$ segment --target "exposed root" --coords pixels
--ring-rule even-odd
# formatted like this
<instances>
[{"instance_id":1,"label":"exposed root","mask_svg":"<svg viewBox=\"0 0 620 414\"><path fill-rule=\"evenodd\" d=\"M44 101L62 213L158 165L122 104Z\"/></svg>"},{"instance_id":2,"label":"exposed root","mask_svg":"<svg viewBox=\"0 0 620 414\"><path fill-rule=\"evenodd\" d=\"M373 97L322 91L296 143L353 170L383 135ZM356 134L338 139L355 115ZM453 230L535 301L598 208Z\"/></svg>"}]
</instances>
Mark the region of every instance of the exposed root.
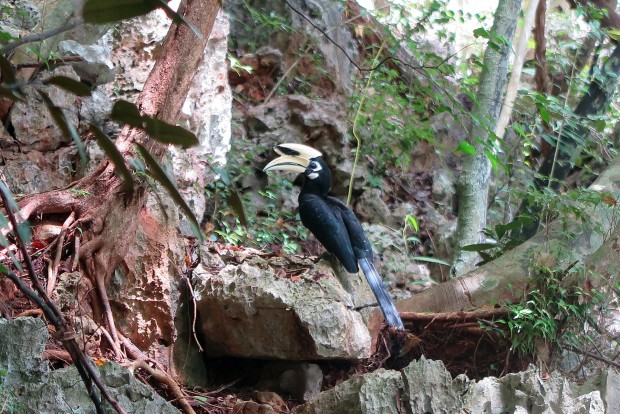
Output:
<instances>
[{"instance_id":1,"label":"exposed root","mask_svg":"<svg viewBox=\"0 0 620 414\"><path fill-rule=\"evenodd\" d=\"M151 367L144 359L139 359L123 365L133 374L136 369L144 369L151 377L151 378L167 386L185 414L195 414L195 412L189 403L187 397L184 395L179 386L167 373L157 368Z\"/></svg>"},{"instance_id":2,"label":"exposed root","mask_svg":"<svg viewBox=\"0 0 620 414\"><path fill-rule=\"evenodd\" d=\"M48 296L51 296L53 291L56 284L57 277L63 250L66 233L70 226L74 223L75 219L75 213L72 211L68 218L64 222L60 233L57 239L58 240L56 254L53 261L50 265L48 276L48 281L46 289Z\"/></svg>"}]
</instances>

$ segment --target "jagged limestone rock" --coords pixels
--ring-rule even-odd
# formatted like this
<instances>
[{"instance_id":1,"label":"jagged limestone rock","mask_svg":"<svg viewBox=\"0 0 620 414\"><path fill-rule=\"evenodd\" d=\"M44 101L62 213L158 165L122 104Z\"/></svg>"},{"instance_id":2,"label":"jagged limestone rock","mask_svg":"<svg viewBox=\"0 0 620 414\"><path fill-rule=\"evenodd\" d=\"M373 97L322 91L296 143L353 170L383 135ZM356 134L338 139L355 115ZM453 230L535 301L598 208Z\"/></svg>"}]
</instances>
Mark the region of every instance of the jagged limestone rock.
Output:
<instances>
[{"instance_id":1,"label":"jagged limestone rock","mask_svg":"<svg viewBox=\"0 0 620 414\"><path fill-rule=\"evenodd\" d=\"M401 374L397 371L380 369L362 376L356 376L338 385L332 389L321 393L316 399L295 409L292 413L299 414L370 414L374 413L381 414L401 413L403 408L401 397L402 390L404 386Z\"/></svg>"},{"instance_id":2,"label":"jagged limestone rock","mask_svg":"<svg viewBox=\"0 0 620 414\"><path fill-rule=\"evenodd\" d=\"M83 414L95 413L95 408L75 367L50 371L47 362L41 360L41 354L49 337L45 323L37 318L18 318L13 320L0 319L0 369L4 374L0 381L0 407L19 414L64 414L69 412ZM107 363L98 368L102 382L106 385L108 391L128 413L149 413L175 414L179 411L157 394L148 386L138 381L126 369L115 363ZM115 412L109 404L103 403L106 414Z\"/></svg>"},{"instance_id":3,"label":"jagged limestone rock","mask_svg":"<svg viewBox=\"0 0 620 414\"><path fill-rule=\"evenodd\" d=\"M301 360L340 359L357 359L370 357L371 338L361 315L353 309L353 303L349 295L332 274L314 272L303 275L299 279L277 274L272 268L248 263L237 265L229 264L216 273L199 265L194 271L194 289L197 309L202 321L201 334L205 339L206 353L210 356L230 356L252 358L267 358Z\"/></svg>"},{"instance_id":4,"label":"jagged limestone rock","mask_svg":"<svg viewBox=\"0 0 620 414\"><path fill-rule=\"evenodd\" d=\"M453 379L441 362L422 359L411 363L399 372L380 370L350 379L329 390L322 393L314 400L297 408L294 414L335 413L360 414L408 413L413 414L444 414L467 413L502 414L508 413L521 414L601 414L618 412L620 401L618 386L620 377L613 369L603 373L582 386L576 386L556 372L547 380L542 380L537 370L532 366L527 370L500 378L488 377L478 382L469 380L464 374Z\"/></svg>"},{"instance_id":5,"label":"jagged limestone rock","mask_svg":"<svg viewBox=\"0 0 620 414\"><path fill-rule=\"evenodd\" d=\"M466 390L466 382L461 378L453 381L450 374L441 361L427 360L423 358L418 361L415 361L402 370L402 373L405 385L405 391L412 413L420 413L431 412L435 414L448 414L457 413L461 407L460 395Z\"/></svg>"},{"instance_id":6,"label":"jagged limestone rock","mask_svg":"<svg viewBox=\"0 0 620 414\"><path fill-rule=\"evenodd\" d=\"M0 390L12 388L31 381L39 381L49 370L47 363L42 362L40 356L44 349L48 336L45 324L40 318L18 318L13 320L0 319L0 370L6 370L5 375L0 378Z\"/></svg>"}]
</instances>

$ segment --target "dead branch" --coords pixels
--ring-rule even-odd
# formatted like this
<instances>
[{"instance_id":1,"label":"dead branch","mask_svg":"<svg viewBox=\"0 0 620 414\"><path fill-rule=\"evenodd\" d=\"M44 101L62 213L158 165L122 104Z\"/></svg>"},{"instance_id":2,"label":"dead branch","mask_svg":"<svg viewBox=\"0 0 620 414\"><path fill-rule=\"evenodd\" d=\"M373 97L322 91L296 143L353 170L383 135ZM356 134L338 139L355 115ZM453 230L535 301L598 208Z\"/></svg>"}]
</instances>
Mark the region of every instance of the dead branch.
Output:
<instances>
[{"instance_id":1,"label":"dead branch","mask_svg":"<svg viewBox=\"0 0 620 414\"><path fill-rule=\"evenodd\" d=\"M417 324L431 324L436 322L447 323L445 322L460 323L467 321L487 320L502 317L507 315L506 309L502 308L494 308L492 309L480 309L466 312L462 311L454 312L430 313L406 312L400 312L400 316L404 323Z\"/></svg>"}]
</instances>

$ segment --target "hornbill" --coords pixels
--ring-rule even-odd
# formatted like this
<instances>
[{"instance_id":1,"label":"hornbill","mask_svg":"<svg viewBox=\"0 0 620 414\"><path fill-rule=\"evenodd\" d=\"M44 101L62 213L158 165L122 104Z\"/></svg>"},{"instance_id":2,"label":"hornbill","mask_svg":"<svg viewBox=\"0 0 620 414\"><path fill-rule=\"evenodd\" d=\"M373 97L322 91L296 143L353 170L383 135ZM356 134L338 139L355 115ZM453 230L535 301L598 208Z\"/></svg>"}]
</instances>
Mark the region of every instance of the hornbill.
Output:
<instances>
[{"instance_id":1,"label":"hornbill","mask_svg":"<svg viewBox=\"0 0 620 414\"><path fill-rule=\"evenodd\" d=\"M280 156L266 165L263 171L280 170L302 173L306 177L298 199L300 217L304 226L309 229L330 254L335 256L349 273L357 273L359 263L383 313L387 324L392 327L403 329L403 323L388 293L383 286L382 280L373 263L373 251L359 221L350 208L338 198L328 195L331 187L331 173L320 152L310 147L300 144L285 143L275 146L274 151Z\"/></svg>"}]
</instances>

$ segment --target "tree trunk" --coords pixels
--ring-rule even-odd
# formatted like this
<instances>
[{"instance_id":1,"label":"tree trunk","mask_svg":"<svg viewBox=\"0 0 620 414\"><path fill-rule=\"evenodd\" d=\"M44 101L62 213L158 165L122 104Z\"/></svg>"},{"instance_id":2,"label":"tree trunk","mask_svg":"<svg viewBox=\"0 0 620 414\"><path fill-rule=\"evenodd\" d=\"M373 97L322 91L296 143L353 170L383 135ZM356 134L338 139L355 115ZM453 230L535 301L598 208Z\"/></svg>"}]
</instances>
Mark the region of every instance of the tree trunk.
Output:
<instances>
[{"instance_id":1,"label":"tree trunk","mask_svg":"<svg viewBox=\"0 0 620 414\"><path fill-rule=\"evenodd\" d=\"M507 126L510 120L520 83L522 70L525 58L529 38L534 19L540 0L529 0L526 9L523 25L520 30L516 44L516 52L511 74L506 91L506 95L503 103L501 112L495 130L495 132L499 139L503 138Z\"/></svg>"},{"instance_id":2,"label":"tree trunk","mask_svg":"<svg viewBox=\"0 0 620 414\"><path fill-rule=\"evenodd\" d=\"M481 239L481 232L486 224L486 216L488 192L488 183L490 175L490 162L484 153L485 147L483 142L490 139L490 131L494 131L502 100L502 95L506 79L510 42L513 37L519 13L521 2L517 0L500 0L495 15L495 20L491 30L489 42L499 45L499 50L488 45L484 58L479 90L477 95L478 101L472 112L472 118L479 122L472 122L469 132L470 140L476 150L476 154L465 155L463 167L458 185L458 214L455 251L451 271L451 277L455 277L472 268L478 257L477 253L463 251L463 246L479 243Z\"/></svg>"},{"instance_id":3,"label":"tree trunk","mask_svg":"<svg viewBox=\"0 0 620 414\"><path fill-rule=\"evenodd\" d=\"M123 258L128 248L135 240L137 217L144 204L147 192L143 182L132 195L123 192L123 180L116 174L112 163L105 159L92 174L73 184L68 188L32 196L20 201L21 214L24 219L37 215L74 212L83 232L83 243L78 253L85 272L96 289L99 301L92 300L95 318L105 317L114 345L119 346L120 342L115 329L105 287L110 275ZM220 6L220 2L213 0L188 0L182 4L179 14L194 25L204 36L201 40L185 25L172 24L161 48L161 58L157 61L138 98L137 105L144 114L169 122L174 122L186 97L192 79L203 56L203 52ZM157 160L161 161L167 147L148 139L142 131L125 126L116 141L117 146L126 159L135 156L133 144L142 143ZM72 195L71 189L85 190L90 194L86 197Z\"/></svg>"}]
</instances>

